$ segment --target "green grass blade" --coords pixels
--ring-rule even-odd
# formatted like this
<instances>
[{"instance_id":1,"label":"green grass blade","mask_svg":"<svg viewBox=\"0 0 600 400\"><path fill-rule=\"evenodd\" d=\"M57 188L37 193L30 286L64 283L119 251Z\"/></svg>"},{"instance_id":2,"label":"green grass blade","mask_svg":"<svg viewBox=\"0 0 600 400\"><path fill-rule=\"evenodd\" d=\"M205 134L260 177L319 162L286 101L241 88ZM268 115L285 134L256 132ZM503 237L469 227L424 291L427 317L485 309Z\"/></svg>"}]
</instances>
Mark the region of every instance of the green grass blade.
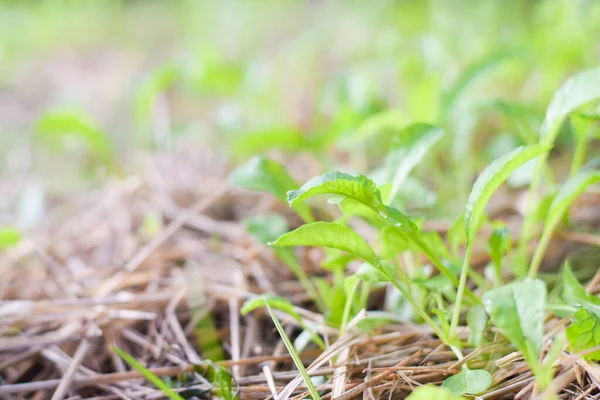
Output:
<instances>
[{"instance_id":1,"label":"green grass blade","mask_svg":"<svg viewBox=\"0 0 600 400\"><path fill-rule=\"evenodd\" d=\"M265 298L265 305L275 325L277 330L281 337L297 369L298 369L304 380L313 399L314 400L320 400L321 398L316 388L311 380L309 375L293 345L287 336L283 328L275 315L268 302Z\"/></svg>"},{"instance_id":2,"label":"green grass blade","mask_svg":"<svg viewBox=\"0 0 600 400\"><path fill-rule=\"evenodd\" d=\"M145 379L149 381L171 399L174 400L184 400L184 398L170 388L167 383L162 380L157 376L149 370L142 365L130 355L117 347L113 347L113 351L133 368L135 369L143 375Z\"/></svg>"}]
</instances>

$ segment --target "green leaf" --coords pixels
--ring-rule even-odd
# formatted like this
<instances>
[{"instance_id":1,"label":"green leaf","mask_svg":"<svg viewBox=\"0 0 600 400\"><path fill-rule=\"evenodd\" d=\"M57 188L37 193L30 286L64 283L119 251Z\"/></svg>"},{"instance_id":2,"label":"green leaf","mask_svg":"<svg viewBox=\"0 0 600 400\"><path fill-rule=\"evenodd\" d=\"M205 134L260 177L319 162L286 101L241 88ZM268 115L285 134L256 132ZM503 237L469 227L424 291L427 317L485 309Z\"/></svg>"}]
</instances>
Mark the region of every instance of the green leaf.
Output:
<instances>
[{"instance_id":1,"label":"green leaf","mask_svg":"<svg viewBox=\"0 0 600 400\"><path fill-rule=\"evenodd\" d=\"M90 155L97 158L101 162L109 166L113 166L115 161L114 148L107 134L102 131L92 120L87 114L80 110L64 108L58 108L46 112L39 120L36 127L37 134L39 138L46 141L49 145L63 147L59 149L63 151L66 146L66 141L74 139L85 144Z\"/></svg>"},{"instance_id":2,"label":"green leaf","mask_svg":"<svg viewBox=\"0 0 600 400\"><path fill-rule=\"evenodd\" d=\"M600 99L600 67L596 67L576 74L567 80L556 92L546 112L546 117L541 129L541 143L545 145L552 145L554 142L561 126L567 116L572 112L583 106L596 100Z\"/></svg>"},{"instance_id":3,"label":"green leaf","mask_svg":"<svg viewBox=\"0 0 600 400\"><path fill-rule=\"evenodd\" d=\"M372 283L387 282L389 281L385 275L377 268L372 265L367 263L363 263L356 272L353 276L365 282Z\"/></svg>"},{"instance_id":4,"label":"green leaf","mask_svg":"<svg viewBox=\"0 0 600 400\"><path fill-rule=\"evenodd\" d=\"M566 330L566 335L570 344L570 348L572 352L582 352L598 346L600 346L600 317L594 313L584 308L579 308L572 316L571 323ZM589 360L600 360L600 349L584 356L584 359Z\"/></svg>"},{"instance_id":5,"label":"green leaf","mask_svg":"<svg viewBox=\"0 0 600 400\"><path fill-rule=\"evenodd\" d=\"M314 400L322 400L299 356L296 350L291 342L287 336L284 329L273 312L270 306L268 301L264 299L265 304L268 311L275 325L277 330L281 337L296 367L299 371L302 376L309 391L313 399Z\"/></svg>"},{"instance_id":6,"label":"green leaf","mask_svg":"<svg viewBox=\"0 0 600 400\"><path fill-rule=\"evenodd\" d=\"M484 293L482 300L485 308L492 322L500 331L524 356L531 365L537 365L542 343L544 328L544 317L546 293L546 284L540 280L527 280L522 282L516 282Z\"/></svg>"},{"instance_id":7,"label":"green leaf","mask_svg":"<svg viewBox=\"0 0 600 400\"><path fill-rule=\"evenodd\" d=\"M379 265L379 259L368 244L364 240L361 236L356 233L349 227L327 222L316 222L304 225L293 231L284 234L275 241L270 243L271 246L320 246L333 248L345 251L354 255L374 265Z\"/></svg>"},{"instance_id":8,"label":"green leaf","mask_svg":"<svg viewBox=\"0 0 600 400\"><path fill-rule=\"evenodd\" d=\"M464 226L464 217L465 213L463 212L453 221L447 233L448 239L451 249L454 254L458 253L459 247L462 244L466 241L466 236Z\"/></svg>"},{"instance_id":9,"label":"green leaf","mask_svg":"<svg viewBox=\"0 0 600 400\"><path fill-rule=\"evenodd\" d=\"M434 144L443 136L444 132L441 128L427 124L413 124L402 130L394 139L392 143L392 147L386 161L389 177L392 184L391 192L387 198L387 204L391 203L399 192L403 183L415 166L418 165L423 158Z\"/></svg>"},{"instance_id":10,"label":"green leaf","mask_svg":"<svg viewBox=\"0 0 600 400\"><path fill-rule=\"evenodd\" d=\"M490 252L490 257L492 261L497 279L499 284L501 277L501 272L502 260L503 256L509 248L510 244L510 237L508 229L504 226L494 228L494 229L488 240L488 245Z\"/></svg>"},{"instance_id":11,"label":"green leaf","mask_svg":"<svg viewBox=\"0 0 600 400\"><path fill-rule=\"evenodd\" d=\"M581 305L589 309L591 308L596 309L598 308L593 306L600 306L600 298L586 291L586 290L579 282L571 270L568 260L563 268L562 281L563 286L562 291L562 296L564 301L569 305Z\"/></svg>"},{"instance_id":12,"label":"green leaf","mask_svg":"<svg viewBox=\"0 0 600 400\"><path fill-rule=\"evenodd\" d=\"M389 109L380 112L367 118L359 127L356 133L352 136L351 143L352 146L363 143L367 139L386 131L401 129L407 122L406 116L395 109Z\"/></svg>"},{"instance_id":13,"label":"green leaf","mask_svg":"<svg viewBox=\"0 0 600 400\"><path fill-rule=\"evenodd\" d=\"M504 253L507 249L510 242L509 241L510 238L508 229L504 226L502 226L494 229L488 241L488 245L490 250L490 257L492 261L495 265L500 265Z\"/></svg>"},{"instance_id":14,"label":"green leaf","mask_svg":"<svg viewBox=\"0 0 600 400\"><path fill-rule=\"evenodd\" d=\"M133 368L143 375L145 379L152 383L155 387L162 391L168 397L173 400L184 400L184 398L176 392L172 390L168 384L162 380L151 371L146 368L142 365L130 355L122 350L116 347L112 347L113 351Z\"/></svg>"},{"instance_id":15,"label":"green leaf","mask_svg":"<svg viewBox=\"0 0 600 400\"><path fill-rule=\"evenodd\" d=\"M411 395L407 397L407 400L463 400L464 398L456 395L452 392L444 387L440 387L432 385L424 385L416 388Z\"/></svg>"},{"instance_id":16,"label":"green leaf","mask_svg":"<svg viewBox=\"0 0 600 400\"><path fill-rule=\"evenodd\" d=\"M475 305L468 310L467 315L467 322L469 329L469 344L477 348L481 343L484 331L486 327L488 319L485 309L482 305Z\"/></svg>"},{"instance_id":17,"label":"green leaf","mask_svg":"<svg viewBox=\"0 0 600 400\"><path fill-rule=\"evenodd\" d=\"M180 74L179 68L171 65L167 65L158 68L148 76L137 91L135 101L136 117L139 123L141 123L149 120L153 112L154 105L157 99L176 82Z\"/></svg>"},{"instance_id":18,"label":"green leaf","mask_svg":"<svg viewBox=\"0 0 600 400\"><path fill-rule=\"evenodd\" d=\"M403 232L393 227L387 226L380 230L381 254L384 259L391 259L406 251L415 248Z\"/></svg>"},{"instance_id":19,"label":"green leaf","mask_svg":"<svg viewBox=\"0 0 600 400\"><path fill-rule=\"evenodd\" d=\"M526 147L520 147L495 160L487 166L477 179L470 194L465 214L465 230L467 241L467 246L471 244L474 238L486 205L494 192L515 169L526 162L549 150L547 146L534 145Z\"/></svg>"},{"instance_id":20,"label":"green leaf","mask_svg":"<svg viewBox=\"0 0 600 400\"><path fill-rule=\"evenodd\" d=\"M459 100L463 94L476 80L492 70L502 62L508 59L512 55L504 53L497 54L493 54L480 61L473 64L468 67L452 87L443 94L441 104L441 113L442 117L448 116L448 114Z\"/></svg>"},{"instance_id":21,"label":"green leaf","mask_svg":"<svg viewBox=\"0 0 600 400\"><path fill-rule=\"evenodd\" d=\"M324 194L332 194L345 196L353 199L375 210L379 210L382 204L381 195L375 183L370 179L363 175L354 175L338 172L330 172L323 175L313 178L307 182L298 190L292 190L287 193L287 199L290 205L293 205L299 201L305 200L311 197Z\"/></svg>"},{"instance_id":22,"label":"green leaf","mask_svg":"<svg viewBox=\"0 0 600 400\"><path fill-rule=\"evenodd\" d=\"M21 235L19 231L14 228L10 227L0 227L0 251L16 245L21 241Z\"/></svg>"},{"instance_id":23,"label":"green leaf","mask_svg":"<svg viewBox=\"0 0 600 400\"><path fill-rule=\"evenodd\" d=\"M283 165L273 160L260 156L255 156L246 163L238 167L229 175L229 179L232 184L239 187L250 190L261 191L270 193L282 201L286 201L286 192L298 186L295 181Z\"/></svg>"},{"instance_id":24,"label":"green leaf","mask_svg":"<svg viewBox=\"0 0 600 400\"><path fill-rule=\"evenodd\" d=\"M377 212L370 207L352 198L344 197L337 205L344 214L344 215L360 217L361 218L373 226L377 227L381 227L386 226L385 222L380 216Z\"/></svg>"},{"instance_id":25,"label":"green leaf","mask_svg":"<svg viewBox=\"0 0 600 400\"><path fill-rule=\"evenodd\" d=\"M561 187L550 206L542 234L531 263L529 273L529 277L535 277L540 266L544 255L553 233L555 229L573 201L591 185L600 181L600 171L592 170L584 170L572 177Z\"/></svg>"},{"instance_id":26,"label":"green leaf","mask_svg":"<svg viewBox=\"0 0 600 400\"><path fill-rule=\"evenodd\" d=\"M471 370L465 365L461 372L446 379L443 384L442 387L446 388L455 394L461 396L464 394L472 394L470 395L481 393L490 387L492 380L492 376L488 371L481 369L475 370Z\"/></svg>"},{"instance_id":27,"label":"green leaf","mask_svg":"<svg viewBox=\"0 0 600 400\"><path fill-rule=\"evenodd\" d=\"M249 190L261 191L270 193L283 202L287 199L286 194L288 190L298 187L298 185L283 165L277 162L261 156L255 156L245 164L238 167L229 175L229 181L234 185ZM300 216L307 221L313 220L311 212L307 205L303 204L298 204L295 208Z\"/></svg>"},{"instance_id":28,"label":"green leaf","mask_svg":"<svg viewBox=\"0 0 600 400\"><path fill-rule=\"evenodd\" d=\"M284 217L278 214L270 213L249 217L244 219L243 222L249 234L255 238L261 243L266 244L277 239L280 236L284 234L288 231L288 222Z\"/></svg>"},{"instance_id":29,"label":"green leaf","mask_svg":"<svg viewBox=\"0 0 600 400\"><path fill-rule=\"evenodd\" d=\"M290 301L282 297L274 295L264 295L249 299L244 303L240 310L241 315L245 315L257 309L265 306L265 302L268 302L272 307L284 312L289 315L293 317L297 321L301 321L300 315L295 311L294 306Z\"/></svg>"}]
</instances>

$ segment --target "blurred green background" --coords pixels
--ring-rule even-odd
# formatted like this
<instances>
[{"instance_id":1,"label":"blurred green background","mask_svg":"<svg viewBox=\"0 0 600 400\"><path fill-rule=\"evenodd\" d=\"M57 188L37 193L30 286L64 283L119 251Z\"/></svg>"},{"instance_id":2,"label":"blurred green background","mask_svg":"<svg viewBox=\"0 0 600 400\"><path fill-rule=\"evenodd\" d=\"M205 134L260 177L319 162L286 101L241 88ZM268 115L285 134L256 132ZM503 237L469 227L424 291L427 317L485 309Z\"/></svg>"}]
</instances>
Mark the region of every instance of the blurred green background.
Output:
<instances>
[{"instance_id":1,"label":"blurred green background","mask_svg":"<svg viewBox=\"0 0 600 400\"><path fill-rule=\"evenodd\" d=\"M407 184L414 197L408 207L426 208L431 215L448 215L462 207L474 176L487 161L520 144L534 143L549 100L562 81L570 74L598 64L600 49L600 2L592 0L517 0L489 1L463 0L396 1L40 1L0 1L0 189L0 223L28 226L33 217L18 217L24 202L98 187L108 179L138 172L142 158L155 154L177 155L180 150L198 149L199 159L209 153L231 166L255 154L266 154L286 160L304 155L322 170L339 169L376 175L389 148L392 133L413 121L439 124L449 133ZM571 135L563 134L559 146L570 146Z\"/></svg>"}]
</instances>

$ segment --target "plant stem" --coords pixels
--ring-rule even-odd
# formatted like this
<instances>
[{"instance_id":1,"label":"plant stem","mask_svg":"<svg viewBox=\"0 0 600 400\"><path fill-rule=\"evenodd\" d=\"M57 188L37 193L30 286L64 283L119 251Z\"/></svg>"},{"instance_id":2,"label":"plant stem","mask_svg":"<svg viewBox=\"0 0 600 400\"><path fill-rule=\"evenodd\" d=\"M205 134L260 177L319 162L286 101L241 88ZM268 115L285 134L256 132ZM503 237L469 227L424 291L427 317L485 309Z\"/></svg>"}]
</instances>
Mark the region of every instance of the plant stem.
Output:
<instances>
[{"instance_id":1,"label":"plant stem","mask_svg":"<svg viewBox=\"0 0 600 400\"><path fill-rule=\"evenodd\" d=\"M543 233L537 246L529 268L529 272L528 277L533 280L536 276L544 256L545 252L550 240L551 236L551 230L545 231Z\"/></svg>"},{"instance_id":2,"label":"plant stem","mask_svg":"<svg viewBox=\"0 0 600 400\"><path fill-rule=\"evenodd\" d=\"M443 342L447 342L444 332L440 328L435 322L416 301L408 290L398 283L394 277L389 274L386 270L379 265L378 268L387 279L398 289L414 308L428 325L433 329L436 334Z\"/></svg>"},{"instance_id":3,"label":"plant stem","mask_svg":"<svg viewBox=\"0 0 600 400\"><path fill-rule=\"evenodd\" d=\"M466 283L470 264L471 252L471 244L467 242L459 284L457 291L457 295L453 312L452 316L450 329L449 336L451 340L455 338L459 320L463 297L466 287Z\"/></svg>"},{"instance_id":4,"label":"plant stem","mask_svg":"<svg viewBox=\"0 0 600 400\"><path fill-rule=\"evenodd\" d=\"M348 322L352 304L355 292L360 282L360 281L357 280L348 294L346 299L342 320L340 330L340 337L344 333Z\"/></svg>"}]
</instances>

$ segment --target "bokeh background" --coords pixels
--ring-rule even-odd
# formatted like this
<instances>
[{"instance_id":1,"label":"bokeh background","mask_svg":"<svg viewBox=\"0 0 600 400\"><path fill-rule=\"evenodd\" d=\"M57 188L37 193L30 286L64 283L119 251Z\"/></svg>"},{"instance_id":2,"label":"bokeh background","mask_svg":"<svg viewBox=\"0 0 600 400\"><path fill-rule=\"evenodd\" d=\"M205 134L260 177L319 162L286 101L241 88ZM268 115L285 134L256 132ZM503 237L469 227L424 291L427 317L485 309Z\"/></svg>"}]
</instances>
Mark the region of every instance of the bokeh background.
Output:
<instances>
[{"instance_id":1,"label":"bokeh background","mask_svg":"<svg viewBox=\"0 0 600 400\"><path fill-rule=\"evenodd\" d=\"M361 172L378 171L388 150L391 134L399 127L418 120L441 125L450 133L426 163L407 184L405 209L421 208L420 215L450 215L463 206L474 175L490 159L518 145L534 142L551 95L569 74L598 64L600 50L600 2L592 0L505 0L501 1L449 0L407 1L116 1L37 1L0 1L0 224L26 228L37 225L51 207L66 197L89 192L109 182L146 171L149 162L168 177L186 173L186 165L196 163L223 181L229 167L262 152L296 166L300 179L333 168ZM556 155L560 160L560 146L569 146L573 136L563 134ZM187 178L201 187L202 178Z\"/></svg>"}]
</instances>

